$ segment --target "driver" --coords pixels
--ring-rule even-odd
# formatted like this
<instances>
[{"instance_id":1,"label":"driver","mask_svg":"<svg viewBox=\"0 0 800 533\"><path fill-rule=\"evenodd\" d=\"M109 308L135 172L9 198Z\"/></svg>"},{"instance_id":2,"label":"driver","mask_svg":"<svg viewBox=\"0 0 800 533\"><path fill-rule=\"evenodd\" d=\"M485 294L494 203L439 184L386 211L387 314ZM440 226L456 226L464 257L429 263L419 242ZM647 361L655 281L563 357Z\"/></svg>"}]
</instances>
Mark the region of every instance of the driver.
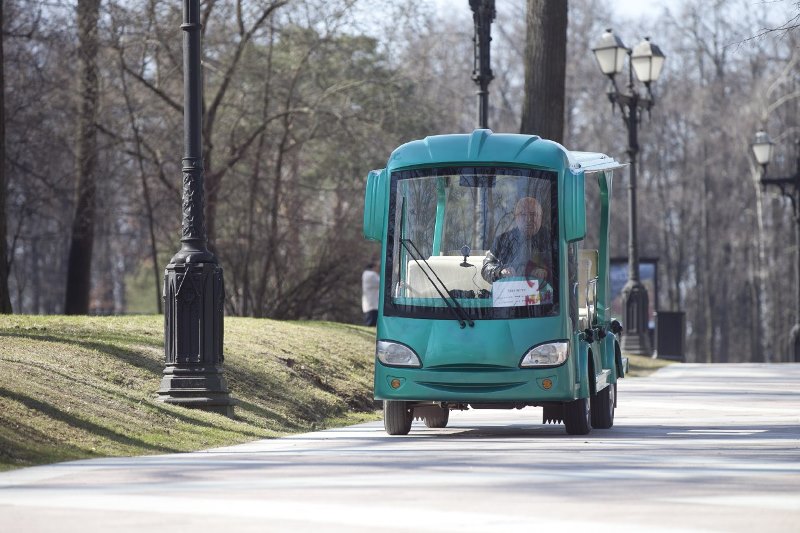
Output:
<instances>
[{"instance_id":1,"label":"driver","mask_svg":"<svg viewBox=\"0 0 800 533\"><path fill-rule=\"evenodd\" d=\"M541 231L543 211L539 201L532 197L523 197L516 203L514 211L514 227L498 236L484 259L481 274L487 282L492 283L498 279L513 276L536 278L545 282L550 282L552 270L552 253L550 249L550 239L547 231Z\"/></svg>"}]
</instances>

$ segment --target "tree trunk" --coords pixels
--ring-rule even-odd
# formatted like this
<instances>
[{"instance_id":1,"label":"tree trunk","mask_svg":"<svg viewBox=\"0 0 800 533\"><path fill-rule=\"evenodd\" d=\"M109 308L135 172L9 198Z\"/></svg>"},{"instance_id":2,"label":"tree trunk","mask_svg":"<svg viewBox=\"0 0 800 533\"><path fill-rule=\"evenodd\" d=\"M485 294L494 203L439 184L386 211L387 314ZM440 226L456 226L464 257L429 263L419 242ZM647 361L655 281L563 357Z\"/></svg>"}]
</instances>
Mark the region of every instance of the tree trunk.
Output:
<instances>
[{"instance_id":1,"label":"tree trunk","mask_svg":"<svg viewBox=\"0 0 800 533\"><path fill-rule=\"evenodd\" d=\"M2 36L0 36L0 153L2 157L0 161L0 314L7 314L12 312L8 282L9 272L9 265L7 241L6 206L6 193L7 185L5 171L5 109L4 96L5 90L4 65L4 57L2 43ZM0 0L0 28L2 28L4 19L3 14L3 1Z\"/></svg>"},{"instance_id":2,"label":"tree trunk","mask_svg":"<svg viewBox=\"0 0 800 533\"><path fill-rule=\"evenodd\" d=\"M79 0L77 6L81 95L81 102L77 138L76 164L77 184L75 214L73 220L68 265L64 314L87 314L89 310L89 302L91 283L91 266L94 235L95 205L95 170L97 159L96 134L96 124L98 97L98 80L96 59L98 50L98 22L100 0Z\"/></svg>"},{"instance_id":3,"label":"tree trunk","mask_svg":"<svg viewBox=\"0 0 800 533\"><path fill-rule=\"evenodd\" d=\"M527 0L527 36L524 56L525 72L525 88L520 132L526 134L535 134L562 144L564 127L565 81L567 36L568 0Z\"/></svg>"}]
</instances>

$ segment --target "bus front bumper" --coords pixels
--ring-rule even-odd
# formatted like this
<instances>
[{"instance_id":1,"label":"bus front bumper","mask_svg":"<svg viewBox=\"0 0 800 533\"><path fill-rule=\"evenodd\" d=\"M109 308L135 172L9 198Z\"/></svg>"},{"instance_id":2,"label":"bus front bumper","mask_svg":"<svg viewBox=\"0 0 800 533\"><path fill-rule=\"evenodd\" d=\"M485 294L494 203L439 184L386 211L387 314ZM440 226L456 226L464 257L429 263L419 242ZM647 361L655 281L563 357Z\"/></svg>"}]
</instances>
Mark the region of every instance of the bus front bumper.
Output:
<instances>
[{"instance_id":1,"label":"bus front bumper","mask_svg":"<svg viewBox=\"0 0 800 533\"><path fill-rule=\"evenodd\" d=\"M578 386L568 364L550 368L528 369L501 368L487 369L463 368L429 369L388 367L376 360L374 391L375 399L384 400L466 403L517 402L528 404L547 402L571 401L577 398Z\"/></svg>"}]
</instances>

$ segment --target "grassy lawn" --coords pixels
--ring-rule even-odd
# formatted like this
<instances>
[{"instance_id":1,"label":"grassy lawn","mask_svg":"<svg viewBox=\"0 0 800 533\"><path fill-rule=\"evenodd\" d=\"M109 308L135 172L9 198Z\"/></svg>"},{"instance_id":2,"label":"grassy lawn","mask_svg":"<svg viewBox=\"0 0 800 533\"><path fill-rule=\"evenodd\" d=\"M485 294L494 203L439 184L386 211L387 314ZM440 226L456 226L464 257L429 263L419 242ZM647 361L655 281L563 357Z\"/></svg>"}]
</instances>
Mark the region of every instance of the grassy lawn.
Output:
<instances>
[{"instance_id":1,"label":"grassy lawn","mask_svg":"<svg viewBox=\"0 0 800 533\"><path fill-rule=\"evenodd\" d=\"M624 356L629 358L629 371L626 375L626 377L642 377L650 374L661 368L675 363L675 362L662 359L653 359L649 357L634 355L629 355L623 354Z\"/></svg>"},{"instance_id":2,"label":"grassy lawn","mask_svg":"<svg viewBox=\"0 0 800 533\"><path fill-rule=\"evenodd\" d=\"M0 470L66 460L105 456L123 456L195 450L379 418L372 401L374 330L364 327L322 322L289 322L227 317L225 323L225 375L238 403L233 420L220 415L166 405L155 400L164 365L162 316L104 317L22 316L0 316Z\"/></svg>"},{"instance_id":3,"label":"grassy lawn","mask_svg":"<svg viewBox=\"0 0 800 533\"><path fill-rule=\"evenodd\" d=\"M372 399L374 330L358 326L319 322L290 322L230 317L225 318L225 375L238 403L233 420L220 415L157 403L156 394L164 367L162 316L85 317L0 315L0 470L81 458L151 454L196 450L380 418ZM629 355L630 376L643 376L671 362Z\"/></svg>"}]
</instances>

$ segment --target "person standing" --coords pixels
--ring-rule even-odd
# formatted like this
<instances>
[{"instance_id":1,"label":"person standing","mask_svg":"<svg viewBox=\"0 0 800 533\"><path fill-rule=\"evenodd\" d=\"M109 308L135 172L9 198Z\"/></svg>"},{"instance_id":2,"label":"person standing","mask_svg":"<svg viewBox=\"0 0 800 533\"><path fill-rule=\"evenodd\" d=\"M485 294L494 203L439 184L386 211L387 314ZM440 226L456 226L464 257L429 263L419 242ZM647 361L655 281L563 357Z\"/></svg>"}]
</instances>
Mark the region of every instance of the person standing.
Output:
<instances>
[{"instance_id":1,"label":"person standing","mask_svg":"<svg viewBox=\"0 0 800 533\"><path fill-rule=\"evenodd\" d=\"M362 275L362 308L364 315L364 325L372 327L376 325L379 305L379 299L380 279L379 272L380 262L374 260L366 265L365 269Z\"/></svg>"}]
</instances>

